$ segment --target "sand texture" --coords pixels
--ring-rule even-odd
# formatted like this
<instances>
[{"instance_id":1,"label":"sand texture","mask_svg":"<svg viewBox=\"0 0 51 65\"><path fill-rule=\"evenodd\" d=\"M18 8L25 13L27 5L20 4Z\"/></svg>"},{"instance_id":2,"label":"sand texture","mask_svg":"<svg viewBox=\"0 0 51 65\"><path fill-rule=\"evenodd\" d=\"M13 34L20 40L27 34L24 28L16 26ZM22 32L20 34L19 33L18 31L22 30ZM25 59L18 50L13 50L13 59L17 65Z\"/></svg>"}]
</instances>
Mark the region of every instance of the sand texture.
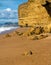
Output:
<instances>
[{"instance_id":1,"label":"sand texture","mask_svg":"<svg viewBox=\"0 0 51 65\"><path fill-rule=\"evenodd\" d=\"M39 40L31 40L29 39L25 36L20 36L16 34L16 31L18 31L23 32L27 30L23 28L24 29L19 28L16 30L15 31L8 34L0 35L0 65L51 65L51 35L46 38Z\"/></svg>"}]
</instances>

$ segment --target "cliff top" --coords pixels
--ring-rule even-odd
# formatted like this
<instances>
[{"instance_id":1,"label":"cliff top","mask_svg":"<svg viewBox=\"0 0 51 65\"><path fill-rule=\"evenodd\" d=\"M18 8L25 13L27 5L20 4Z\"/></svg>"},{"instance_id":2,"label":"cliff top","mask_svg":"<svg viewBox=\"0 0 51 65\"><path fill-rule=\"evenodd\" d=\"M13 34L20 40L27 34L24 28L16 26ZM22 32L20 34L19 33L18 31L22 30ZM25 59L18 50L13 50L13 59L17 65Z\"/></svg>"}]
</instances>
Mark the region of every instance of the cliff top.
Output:
<instances>
[{"instance_id":1,"label":"cliff top","mask_svg":"<svg viewBox=\"0 0 51 65\"><path fill-rule=\"evenodd\" d=\"M27 1L37 3L46 4L46 1L50 3L51 3L51 0L29 0Z\"/></svg>"}]
</instances>

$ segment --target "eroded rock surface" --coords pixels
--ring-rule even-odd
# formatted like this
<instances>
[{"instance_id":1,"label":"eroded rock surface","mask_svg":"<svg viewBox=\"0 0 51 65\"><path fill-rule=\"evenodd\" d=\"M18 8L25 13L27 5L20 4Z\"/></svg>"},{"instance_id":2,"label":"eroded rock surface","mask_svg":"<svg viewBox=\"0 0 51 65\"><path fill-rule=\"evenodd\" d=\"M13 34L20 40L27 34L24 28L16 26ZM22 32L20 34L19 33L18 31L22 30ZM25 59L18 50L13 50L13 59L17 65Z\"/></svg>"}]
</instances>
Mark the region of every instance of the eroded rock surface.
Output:
<instances>
[{"instance_id":1,"label":"eroded rock surface","mask_svg":"<svg viewBox=\"0 0 51 65\"><path fill-rule=\"evenodd\" d=\"M19 11L18 9L19 17L19 25L22 26L28 26L41 25L42 27L42 25L51 23L50 20L51 22L50 18L51 20L51 18L48 13L45 7L41 5L44 3L45 5L46 3L45 4L46 0L28 0L29 1L19 6ZM51 2L51 0L47 0L49 2Z\"/></svg>"},{"instance_id":2,"label":"eroded rock surface","mask_svg":"<svg viewBox=\"0 0 51 65\"><path fill-rule=\"evenodd\" d=\"M25 27L23 26L27 27L30 26L30 31L29 29L27 33L27 31L24 33L22 34L29 36L30 35L31 37L33 33L33 36L38 34L39 35L43 33L51 33L51 0L27 0L29 1L25 3L20 5L18 11L19 23L18 21L19 26ZM31 36L30 34L31 32ZM41 37L41 36L40 35L40 37Z\"/></svg>"}]
</instances>

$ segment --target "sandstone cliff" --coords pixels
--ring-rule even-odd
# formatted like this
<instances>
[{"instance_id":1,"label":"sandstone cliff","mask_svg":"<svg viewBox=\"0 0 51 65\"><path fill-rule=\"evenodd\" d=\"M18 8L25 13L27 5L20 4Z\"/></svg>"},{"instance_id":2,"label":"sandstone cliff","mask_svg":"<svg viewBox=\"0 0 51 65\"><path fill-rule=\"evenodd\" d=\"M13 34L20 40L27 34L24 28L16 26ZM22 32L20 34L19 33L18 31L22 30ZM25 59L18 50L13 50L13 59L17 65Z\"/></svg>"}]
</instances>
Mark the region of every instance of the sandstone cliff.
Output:
<instances>
[{"instance_id":1,"label":"sandstone cliff","mask_svg":"<svg viewBox=\"0 0 51 65\"><path fill-rule=\"evenodd\" d=\"M48 13L45 7L41 5L45 5L46 3L46 1L50 3L51 3L51 0L27 0L29 1L25 3L20 5L18 11L19 22L17 23L21 26L30 26L41 25L41 26L50 24L51 22L51 18Z\"/></svg>"}]
</instances>

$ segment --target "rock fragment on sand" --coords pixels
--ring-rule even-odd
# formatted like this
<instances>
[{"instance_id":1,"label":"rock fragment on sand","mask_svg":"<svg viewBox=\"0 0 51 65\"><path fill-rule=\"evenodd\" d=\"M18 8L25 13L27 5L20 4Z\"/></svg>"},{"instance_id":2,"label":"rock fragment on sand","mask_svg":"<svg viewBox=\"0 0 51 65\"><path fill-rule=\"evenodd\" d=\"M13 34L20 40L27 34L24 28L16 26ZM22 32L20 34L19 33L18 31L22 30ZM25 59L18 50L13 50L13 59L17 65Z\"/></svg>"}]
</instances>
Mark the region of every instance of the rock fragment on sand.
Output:
<instances>
[{"instance_id":1,"label":"rock fragment on sand","mask_svg":"<svg viewBox=\"0 0 51 65\"><path fill-rule=\"evenodd\" d=\"M5 37L11 37L11 35L10 34L6 34Z\"/></svg>"},{"instance_id":2,"label":"rock fragment on sand","mask_svg":"<svg viewBox=\"0 0 51 65\"><path fill-rule=\"evenodd\" d=\"M49 36L46 34L42 34L38 36L39 41L41 39L43 39Z\"/></svg>"},{"instance_id":3,"label":"rock fragment on sand","mask_svg":"<svg viewBox=\"0 0 51 65\"><path fill-rule=\"evenodd\" d=\"M30 50L31 51L27 51L23 53L24 56L31 55L34 53Z\"/></svg>"},{"instance_id":4,"label":"rock fragment on sand","mask_svg":"<svg viewBox=\"0 0 51 65\"><path fill-rule=\"evenodd\" d=\"M24 34L21 32L15 31L16 34L20 36Z\"/></svg>"},{"instance_id":5,"label":"rock fragment on sand","mask_svg":"<svg viewBox=\"0 0 51 65\"><path fill-rule=\"evenodd\" d=\"M39 35L32 35L28 37L27 38L31 40L38 40L43 39L49 36L46 34L41 34Z\"/></svg>"}]
</instances>

